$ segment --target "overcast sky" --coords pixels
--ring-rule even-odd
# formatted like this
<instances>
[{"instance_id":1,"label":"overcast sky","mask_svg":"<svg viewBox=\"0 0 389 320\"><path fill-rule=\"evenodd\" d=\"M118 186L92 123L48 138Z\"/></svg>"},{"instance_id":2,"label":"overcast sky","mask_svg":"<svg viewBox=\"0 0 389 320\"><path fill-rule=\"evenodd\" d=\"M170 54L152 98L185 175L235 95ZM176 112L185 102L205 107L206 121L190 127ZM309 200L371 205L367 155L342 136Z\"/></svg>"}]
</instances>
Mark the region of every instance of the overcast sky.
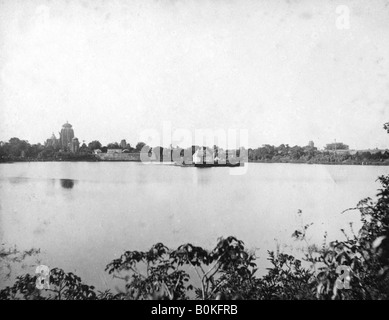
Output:
<instances>
[{"instance_id":1,"label":"overcast sky","mask_svg":"<svg viewBox=\"0 0 389 320\"><path fill-rule=\"evenodd\" d=\"M348 144L352 148L389 148L389 137L382 128L384 122L389 121L389 1L329 1L323 0L289 1L222 1L201 0L159 1L28 1L2 0L0 6L0 141L15 136L33 143L42 142L58 131L67 120L73 125L76 137L87 142L96 139L104 144L124 139L133 144L137 142L141 131L149 128L161 130L163 121L171 121L173 128L200 129L247 129L249 133L249 147L256 147L266 143L278 145L282 143L305 145L312 139L319 148L334 140ZM349 8L349 29L340 16L347 11L337 9L341 4Z\"/></svg>"}]
</instances>

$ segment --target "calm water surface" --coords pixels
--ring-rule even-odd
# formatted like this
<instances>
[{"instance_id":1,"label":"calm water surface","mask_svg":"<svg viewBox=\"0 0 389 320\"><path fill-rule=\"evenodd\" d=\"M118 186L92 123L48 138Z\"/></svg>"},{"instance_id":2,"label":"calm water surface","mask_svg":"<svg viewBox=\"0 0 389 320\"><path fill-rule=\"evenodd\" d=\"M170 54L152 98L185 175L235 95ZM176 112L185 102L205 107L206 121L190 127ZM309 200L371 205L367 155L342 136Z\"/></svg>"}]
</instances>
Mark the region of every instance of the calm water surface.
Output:
<instances>
[{"instance_id":1,"label":"calm water surface","mask_svg":"<svg viewBox=\"0 0 389 320\"><path fill-rule=\"evenodd\" d=\"M140 163L38 162L29 163L0 164L0 239L3 246L27 250L33 247L41 249L40 262L52 267L57 266L68 272L75 272L87 283L95 285L99 288L110 287L112 283L111 277L104 272L105 265L127 250L147 250L153 243L161 242L172 248L188 242L208 248L215 246L218 237L233 235L244 241L249 249L256 250L259 266L263 269L266 265L266 250L275 250L277 246L282 250L294 253L299 245L291 239L291 233L303 224L314 223L309 232L310 243L321 243L326 230L330 239L341 238L340 228L347 228L350 221L355 222L355 229L359 224L357 212L340 213L346 209L354 206L363 198L369 196L374 197L379 186L376 180L379 175L388 174L388 166L338 166L291 164L270 164L250 163L246 175L229 175L229 168L211 168L205 169L185 168L163 165L144 165ZM26 272L34 273L35 265L26 265ZM298 210L302 210L302 215L297 214Z\"/></svg>"}]
</instances>

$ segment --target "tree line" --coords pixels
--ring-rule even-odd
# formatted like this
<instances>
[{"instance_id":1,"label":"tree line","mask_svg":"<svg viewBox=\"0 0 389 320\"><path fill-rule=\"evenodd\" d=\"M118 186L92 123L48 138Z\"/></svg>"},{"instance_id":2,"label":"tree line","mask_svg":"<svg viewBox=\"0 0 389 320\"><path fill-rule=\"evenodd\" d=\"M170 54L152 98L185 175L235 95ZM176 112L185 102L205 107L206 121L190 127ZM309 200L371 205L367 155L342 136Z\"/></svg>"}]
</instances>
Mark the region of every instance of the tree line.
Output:
<instances>
[{"instance_id":1,"label":"tree line","mask_svg":"<svg viewBox=\"0 0 389 320\"><path fill-rule=\"evenodd\" d=\"M291 146L284 144L277 146L266 144L261 147L255 148L243 149L248 154L248 161L257 162L277 162L316 163L334 163L357 164L389 164L389 151L381 152L360 151L353 154L348 150L348 146L340 143L328 144L324 150L319 150L315 147L311 146ZM180 147L171 147L167 148L162 146L150 147L143 142L138 142L134 147L123 139L120 143L116 142L108 143L105 147L97 140L92 141L87 144L84 142L80 147L77 153L72 153L61 150L60 147L54 147L50 145L35 144L31 144L26 140L22 140L13 136L8 142L0 142L0 161L14 160L53 160L57 159L68 160L82 160L95 159L93 154L95 150L99 150L103 153L106 153L108 149L119 149L127 153L140 152L146 146L147 151L155 154L157 160L168 158L172 151ZM193 146L188 148L182 149L182 156L190 158L193 153L201 147L199 146ZM207 153L215 155L222 154L224 150L216 146L206 148ZM239 149L236 154L239 156Z\"/></svg>"},{"instance_id":2,"label":"tree line","mask_svg":"<svg viewBox=\"0 0 389 320\"><path fill-rule=\"evenodd\" d=\"M103 152L107 152L108 149L119 149L126 150L126 152L139 152L145 144L142 142L137 143L134 149L129 143L123 146L116 142L110 143L104 146L97 140L92 141L86 145L85 141L80 147L77 153L72 153L68 151L61 150L59 146L46 145L39 143L35 144L31 144L26 140L24 140L14 137L7 142L0 141L0 161L34 160L54 160L58 159L67 160L89 160L94 159L93 153L97 148Z\"/></svg>"},{"instance_id":3,"label":"tree line","mask_svg":"<svg viewBox=\"0 0 389 320\"><path fill-rule=\"evenodd\" d=\"M282 144L278 147L273 145L266 144L256 149L248 149L248 157L249 161L270 162L291 162L314 163L338 163L359 164L363 163L366 164L389 164L389 151L381 152L359 151L352 155L348 149L337 150L331 145L323 150L319 150L315 147L307 146L302 147L296 145L291 147L287 144Z\"/></svg>"}]
</instances>

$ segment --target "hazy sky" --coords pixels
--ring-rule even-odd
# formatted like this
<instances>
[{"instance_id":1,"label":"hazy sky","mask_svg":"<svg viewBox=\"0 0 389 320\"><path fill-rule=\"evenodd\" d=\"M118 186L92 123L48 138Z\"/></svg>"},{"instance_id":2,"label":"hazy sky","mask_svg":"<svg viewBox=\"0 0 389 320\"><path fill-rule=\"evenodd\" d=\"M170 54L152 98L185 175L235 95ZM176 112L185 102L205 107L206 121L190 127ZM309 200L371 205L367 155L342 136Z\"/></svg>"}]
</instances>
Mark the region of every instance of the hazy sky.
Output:
<instances>
[{"instance_id":1,"label":"hazy sky","mask_svg":"<svg viewBox=\"0 0 389 320\"><path fill-rule=\"evenodd\" d=\"M203 0L157 1L28 1L2 0L0 6L0 141L16 136L36 144L58 132L67 120L73 125L77 137L88 142L98 138L103 144L124 139L132 144L136 143L142 130L151 128L161 130L163 121L172 121L173 128L200 129L249 129L249 147L256 147L266 143L278 145L282 143L305 145L312 139L319 148L335 140L349 144L351 148L389 147L389 137L382 128L384 122L389 121L389 1L328 1L324 0L288 1ZM346 10L336 11L341 4L349 10L349 28L339 28L339 18Z\"/></svg>"}]
</instances>

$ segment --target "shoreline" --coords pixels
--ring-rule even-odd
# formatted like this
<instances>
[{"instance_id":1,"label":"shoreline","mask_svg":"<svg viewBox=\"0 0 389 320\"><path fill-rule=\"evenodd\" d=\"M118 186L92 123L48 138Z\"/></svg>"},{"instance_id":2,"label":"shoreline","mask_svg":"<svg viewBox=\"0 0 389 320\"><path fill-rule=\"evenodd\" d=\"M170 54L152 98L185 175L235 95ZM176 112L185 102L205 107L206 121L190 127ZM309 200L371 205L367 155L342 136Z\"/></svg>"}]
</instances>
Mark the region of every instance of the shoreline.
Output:
<instances>
[{"instance_id":1,"label":"shoreline","mask_svg":"<svg viewBox=\"0 0 389 320\"><path fill-rule=\"evenodd\" d=\"M344 162L316 162L310 161L306 162L300 161L283 161L261 160L250 160L244 163L261 163L274 164L278 163L285 164L297 164L320 165L339 165L360 166L389 166L389 162ZM140 160L132 160L134 159L128 160L104 160L95 158L93 159L68 159L64 160L46 159L26 159L4 160L0 160L0 164L5 163L9 164L23 162L143 162ZM165 163L163 162L155 161L154 163Z\"/></svg>"},{"instance_id":2,"label":"shoreline","mask_svg":"<svg viewBox=\"0 0 389 320\"><path fill-rule=\"evenodd\" d=\"M306 162L298 161L274 161L268 160L270 161L262 160L249 160L248 163L266 163L270 164L274 163L293 164L299 164L320 165L339 165L360 166L389 166L389 162L321 162L315 161L317 162L310 161Z\"/></svg>"}]
</instances>

